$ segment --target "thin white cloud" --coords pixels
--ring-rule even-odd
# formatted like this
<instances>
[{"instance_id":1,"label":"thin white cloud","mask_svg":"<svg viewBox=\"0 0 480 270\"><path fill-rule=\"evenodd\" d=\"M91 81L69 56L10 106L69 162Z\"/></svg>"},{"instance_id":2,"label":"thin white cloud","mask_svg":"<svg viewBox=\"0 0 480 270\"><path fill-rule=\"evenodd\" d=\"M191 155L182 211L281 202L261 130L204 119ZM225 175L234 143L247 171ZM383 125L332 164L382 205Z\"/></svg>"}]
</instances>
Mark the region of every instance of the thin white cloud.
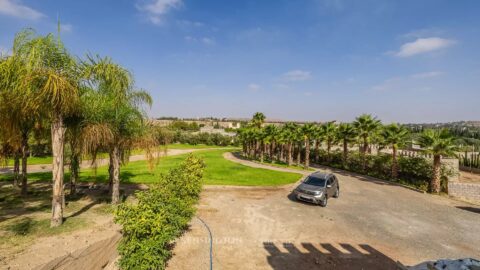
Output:
<instances>
[{"instance_id":1,"label":"thin white cloud","mask_svg":"<svg viewBox=\"0 0 480 270\"><path fill-rule=\"evenodd\" d=\"M216 43L214 39L209 37L202 37L198 38L190 36L185 36L184 39L185 41L195 43L201 43L205 45L215 45Z\"/></svg>"},{"instance_id":2,"label":"thin white cloud","mask_svg":"<svg viewBox=\"0 0 480 270\"><path fill-rule=\"evenodd\" d=\"M206 45L215 45L216 42L215 41L213 38L203 37L202 39L201 37L201 42Z\"/></svg>"},{"instance_id":3,"label":"thin white cloud","mask_svg":"<svg viewBox=\"0 0 480 270\"><path fill-rule=\"evenodd\" d=\"M0 14L2 14L19 18L23 19L36 20L46 17L44 14L21 3L21 1L17 0L0 0Z\"/></svg>"},{"instance_id":4,"label":"thin white cloud","mask_svg":"<svg viewBox=\"0 0 480 270\"><path fill-rule=\"evenodd\" d=\"M419 38L412 42L406 43L402 45L399 51L394 54L398 57L410 57L415 55L420 54L426 53L443 49L450 47L456 43L454 40L445 39L436 37L432 37L428 38Z\"/></svg>"},{"instance_id":5,"label":"thin white cloud","mask_svg":"<svg viewBox=\"0 0 480 270\"><path fill-rule=\"evenodd\" d=\"M61 24L60 28L62 32L67 33L69 33L73 31L73 26L70 24Z\"/></svg>"},{"instance_id":6,"label":"thin white cloud","mask_svg":"<svg viewBox=\"0 0 480 270\"><path fill-rule=\"evenodd\" d=\"M183 4L183 0L151 0L138 5L137 3L136 8L139 10L146 13L148 20L152 23L156 25L161 25L163 22L163 17L171 10L180 8Z\"/></svg>"},{"instance_id":7,"label":"thin white cloud","mask_svg":"<svg viewBox=\"0 0 480 270\"><path fill-rule=\"evenodd\" d=\"M202 27L206 25L202 22L195 21L183 20L178 20L177 23L179 26L184 27Z\"/></svg>"},{"instance_id":8,"label":"thin white cloud","mask_svg":"<svg viewBox=\"0 0 480 270\"><path fill-rule=\"evenodd\" d=\"M417 29L407 33L400 36L401 38L410 39L424 38L428 37L445 35L446 33L447 32L443 29L437 28L424 28L422 29Z\"/></svg>"},{"instance_id":9,"label":"thin white cloud","mask_svg":"<svg viewBox=\"0 0 480 270\"><path fill-rule=\"evenodd\" d=\"M292 82L293 81L303 81L307 80L311 78L311 73L310 71L296 70L292 70L283 74L282 79L283 77L283 80Z\"/></svg>"},{"instance_id":10,"label":"thin white cloud","mask_svg":"<svg viewBox=\"0 0 480 270\"><path fill-rule=\"evenodd\" d=\"M444 72L440 71L431 71L429 72L419 73L411 75L411 78L418 79L431 78L440 76L444 74Z\"/></svg>"},{"instance_id":11,"label":"thin white cloud","mask_svg":"<svg viewBox=\"0 0 480 270\"><path fill-rule=\"evenodd\" d=\"M247 86L248 90L255 92L260 90L261 88L261 86L257 84L253 83L252 83Z\"/></svg>"}]
</instances>

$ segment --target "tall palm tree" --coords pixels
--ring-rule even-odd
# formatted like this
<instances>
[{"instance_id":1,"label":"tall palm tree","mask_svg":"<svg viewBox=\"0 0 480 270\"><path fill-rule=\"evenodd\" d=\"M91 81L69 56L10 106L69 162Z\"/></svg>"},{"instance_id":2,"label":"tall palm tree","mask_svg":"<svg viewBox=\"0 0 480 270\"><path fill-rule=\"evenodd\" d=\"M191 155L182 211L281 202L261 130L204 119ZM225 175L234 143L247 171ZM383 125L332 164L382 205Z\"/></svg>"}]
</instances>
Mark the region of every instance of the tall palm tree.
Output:
<instances>
[{"instance_id":1,"label":"tall palm tree","mask_svg":"<svg viewBox=\"0 0 480 270\"><path fill-rule=\"evenodd\" d=\"M437 130L425 129L421 135L418 140L419 145L423 148L423 151L429 154L433 155L433 175L430 184L430 191L433 193L440 193L441 161L442 157L455 156L455 151L457 150L457 146L454 143L454 138L447 129Z\"/></svg>"},{"instance_id":2,"label":"tall palm tree","mask_svg":"<svg viewBox=\"0 0 480 270\"><path fill-rule=\"evenodd\" d=\"M378 130L381 125L380 121L368 114L364 114L358 117L357 117L353 124L357 131L358 135L361 140L362 168L364 171L366 168L366 154L369 148L370 139L374 133Z\"/></svg>"},{"instance_id":3,"label":"tall palm tree","mask_svg":"<svg viewBox=\"0 0 480 270\"><path fill-rule=\"evenodd\" d=\"M332 144L335 144L337 137L336 139L337 131L337 126L334 121L332 122L328 122L321 126L324 139L326 143L327 149L327 157L329 162L331 159L331 154L330 156Z\"/></svg>"},{"instance_id":4,"label":"tall palm tree","mask_svg":"<svg viewBox=\"0 0 480 270\"><path fill-rule=\"evenodd\" d=\"M267 149L270 160L273 161L274 157L275 145L278 138L278 128L274 125L268 125L264 128L265 136L264 140L265 142L265 146Z\"/></svg>"},{"instance_id":5,"label":"tall palm tree","mask_svg":"<svg viewBox=\"0 0 480 270\"><path fill-rule=\"evenodd\" d=\"M391 146L392 150L392 163L391 174L393 179L396 179L398 176L398 169L397 152L398 148L404 146L407 142L409 138L409 131L405 127L395 123L393 123L384 127L381 133L381 137L383 138L383 144Z\"/></svg>"},{"instance_id":6,"label":"tall palm tree","mask_svg":"<svg viewBox=\"0 0 480 270\"><path fill-rule=\"evenodd\" d=\"M264 123L266 118L264 114L260 112L256 112L253 116L251 122L251 123L254 127L261 128L263 124Z\"/></svg>"},{"instance_id":7,"label":"tall palm tree","mask_svg":"<svg viewBox=\"0 0 480 270\"><path fill-rule=\"evenodd\" d=\"M356 141L357 137L357 132L353 125L349 123L343 123L338 126L337 133L337 138L342 142L343 146L343 165L345 168L348 158L348 144Z\"/></svg>"},{"instance_id":8,"label":"tall palm tree","mask_svg":"<svg viewBox=\"0 0 480 270\"><path fill-rule=\"evenodd\" d=\"M15 156L14 173L14 186L18 186L18 180L22 181L22 187L21 192L23 196L27 195L27 162L29 147L28 143L30 135L34 128L35 124L39 118L39 110L35 95L29 88L23 87L23 82L27 73L27 63L25 51L20 50L19 45L21 35L19 33L15 39L11 56L6 57L0 61L0 130L3 130L3 135L7 144L14 149ZM22 167L20 174L20 158Z\"/></svg>"},{"instance_id":9,"label":"tall palm tree","mask_svg":"<svg viewBox=\"0 0 480 270\"><path fill-rule=\"evenodd\" d=\"M314 159L317 164L319 161L320 149L321 143L324 138L324 134L323 130L321 126L316 125L313 137L314 139Z\"/></svg>"},{"instance_id":10,"label":"tall palm tree","mask_svg":"<svg viewBox=\"0 0 480 270\"><path fill-rule=\"evenodd\" d=\"M27 93L31 93L29 101L33 103L33 106L39 110L43 116L50 121L51 131L53 161L52 166L53 183L52 196L52 211L51 226L54 227L63 224L63 215L64 195L63 188L64 166L63 162L65 134L64 117L76 109L78 98L77 92L78 84L77 67L75 59L69 55L60 40L52 35L42 36L37 36L34 31L30 30L19 32L15 39L13 49L14 53L19 56L24 67L21 81L21 88Z\"/></svg>"},{"instance_id":11,"label":"tall palm tree","mask_svg":"<svg viewBox=\"0 0 480 270\"><path fill-rule=\"evenodd\" d=\"M297 136L298 125L294 123L288 122L290 123L286 123L282 128L282 131L284 135L286 143L287 143L287 162L290 167L293 163L293 149Z\"/></svg>"},{"instance_id":12,"label":"tall palm tree","mask_svg":"<svg viewBox=\"0 0 480 270\"><path fill-rule=\"evenodd\" d=\"M315 129L315 125L311 123L306 123L308 124L304 124L301 128L301 133L305 147L305 153L304 168L307 169L309 168L310 158L310 154L311 140L314 135Z\"/></svg>"},{"instance_id":13,"label":"tall palm tree","mask_svg":"<svg viewBox=\"0 0 480 270\"><path fill-rule=\"evenodd\" d=\"M118 204L120 201L120 168L121 164L127 162L130 151L135 144L134 143L142 135L145 128L145 116L141 108L145 105L151 105L152 101L151 97L146 91L135 89L133 77L129 71L117 64L108 58L98 58L89 57L83 68L85 77L92 81L91 86L96 87L99 94L96 108L91 108L90 111L96 110L98 114L92 116L92 122L97 121L98 124L106 124L112 131L113 136L112 141L107 142L109 151L110 161L110 169L112 204Z\"/></svg>"}]
</instances>

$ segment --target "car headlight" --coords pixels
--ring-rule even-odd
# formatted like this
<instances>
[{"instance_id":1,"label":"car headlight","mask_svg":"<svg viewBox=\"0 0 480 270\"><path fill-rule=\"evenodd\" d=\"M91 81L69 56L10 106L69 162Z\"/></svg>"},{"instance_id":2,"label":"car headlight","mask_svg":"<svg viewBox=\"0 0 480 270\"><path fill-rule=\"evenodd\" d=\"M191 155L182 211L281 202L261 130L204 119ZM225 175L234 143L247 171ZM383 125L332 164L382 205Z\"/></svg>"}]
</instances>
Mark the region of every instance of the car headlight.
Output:
<instances>
[{"instance_id":1,"label":"car headlight","mask_svg":"<svg viewBox=\"0 0 480 270\"><path fill-rule=\"evenodd\" d=\"M315 191L315 195L318 196L320 196L324 193L321 191Z\"/></svg>"}]
</instances>

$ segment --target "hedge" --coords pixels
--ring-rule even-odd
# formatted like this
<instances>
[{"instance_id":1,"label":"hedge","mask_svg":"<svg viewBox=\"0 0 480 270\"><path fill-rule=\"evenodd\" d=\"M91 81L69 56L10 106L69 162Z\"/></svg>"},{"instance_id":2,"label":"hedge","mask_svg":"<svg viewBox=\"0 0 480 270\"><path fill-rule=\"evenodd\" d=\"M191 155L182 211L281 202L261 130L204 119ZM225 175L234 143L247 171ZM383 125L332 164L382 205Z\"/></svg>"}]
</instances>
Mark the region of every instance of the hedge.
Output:
<instances>
[{"instance_id":1,"label":"hedge","mask_svg":"<svg viewBox=\"0 0 480 270\"><path fill-rule=\"evenodd\" d=\"M398 156L398 179L392 179L391 175L392 155L383 153L376 155L366 154L366 167L365 172L362 168L362 157L358 151L349 152L347 162L343 165L343 152L339 151L330 152L330 159L325 150L319 150L319 164L331 167L350 171L374 177L385 180L397 182L411 186L424 191L428 190L429 184L433 174L433 161L420 157ZM447 178L452 172L444 166L442 166L441 174L442 184L442 189L446 191L447 183ZM312 160L315 154L311 153Z\"/></svg>"},{"instance_id":2,"label":"hedge","mask_svg":"<svg viewBox=\"0 0 480 270\"><path fill-rule=\"evenodd\" d=\"M136 202L132 203L125 202L119 206L115 213L115 222L122 225L123 237L118 248L120 256L119 265L121 269L165 269L166 263L172 254L171 250L174 240L182 234L186 229L196 210L194 206L198 201L201 190L203 170L205 166L203 160L190 154L178 167L171 170L166 174L162 175L159 184L151 186L145 191L140 191L135 194Z\"/></svg>"}]
</instances>

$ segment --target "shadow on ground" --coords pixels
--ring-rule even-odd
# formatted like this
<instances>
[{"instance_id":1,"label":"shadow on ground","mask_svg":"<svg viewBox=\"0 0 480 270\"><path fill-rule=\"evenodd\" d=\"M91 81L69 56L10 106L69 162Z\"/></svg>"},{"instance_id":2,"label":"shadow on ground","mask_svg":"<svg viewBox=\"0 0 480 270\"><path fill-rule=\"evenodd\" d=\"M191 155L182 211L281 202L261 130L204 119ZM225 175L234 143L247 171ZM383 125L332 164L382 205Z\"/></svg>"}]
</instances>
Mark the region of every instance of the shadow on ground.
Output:
<instances>
[{"instance_id":1,"label":"shadow on ground","mask_svg":"<svg viewBox=\"0 0 480 270\"><path fill-rule=\"evenodd\" d=\"M478 207L474 207L460 206L456 206L456 208L471 212L475 213L480 214L480 207L476 208Z\"/></svg>"},{"instance_id":2,"label":"shadow on ground","mask_svg":"<svg viewBox=\"0 0 480 270\"><path fill-rule=\"evenodd\" d=\"M367 244L361 244L358 246L362 249L357 249L350 244L342 243L340 245L343 251L328 243L319 244L323 250L320 250L311 243L302 243L300 246L308 252L301 252L298 247L290 243L283 243L283 248L286 249L286 252L280 250L280 248L273 243L265 242L264 247L269 254L267 257L268 264L275 270L306 269L328 269L353 270L357 269L380 270L394 270L401 269L398 263L384 254Z\"/></svg>"},{"instance_id":3,"label":"shadow on ground","mask_svg":"<svg viewBox=\"0 0 480 270\"><path fill-rule=\"evenodd\" d=\"M48 213L51 209L51 184L41 181L29 183L27 196L20 196L20 188L14 188L9 182L0 182L0 223L4 221L21 217L27 217L32 214L37 213ZM65 214L65 219L78 216L86 212L99 203L110 203L110 195L108 191L108 184L79 183L77 187L77 194L73 196L68 195L69 185L67 184L65 188L67 193L66 198L66 210L71 213ZM120 190L123 199L131 195L138 190L145 189L145 186L137 184L122 184ZM72 209L70 206L71 202L76 204Z\"/></svg>"}]
</instances>

